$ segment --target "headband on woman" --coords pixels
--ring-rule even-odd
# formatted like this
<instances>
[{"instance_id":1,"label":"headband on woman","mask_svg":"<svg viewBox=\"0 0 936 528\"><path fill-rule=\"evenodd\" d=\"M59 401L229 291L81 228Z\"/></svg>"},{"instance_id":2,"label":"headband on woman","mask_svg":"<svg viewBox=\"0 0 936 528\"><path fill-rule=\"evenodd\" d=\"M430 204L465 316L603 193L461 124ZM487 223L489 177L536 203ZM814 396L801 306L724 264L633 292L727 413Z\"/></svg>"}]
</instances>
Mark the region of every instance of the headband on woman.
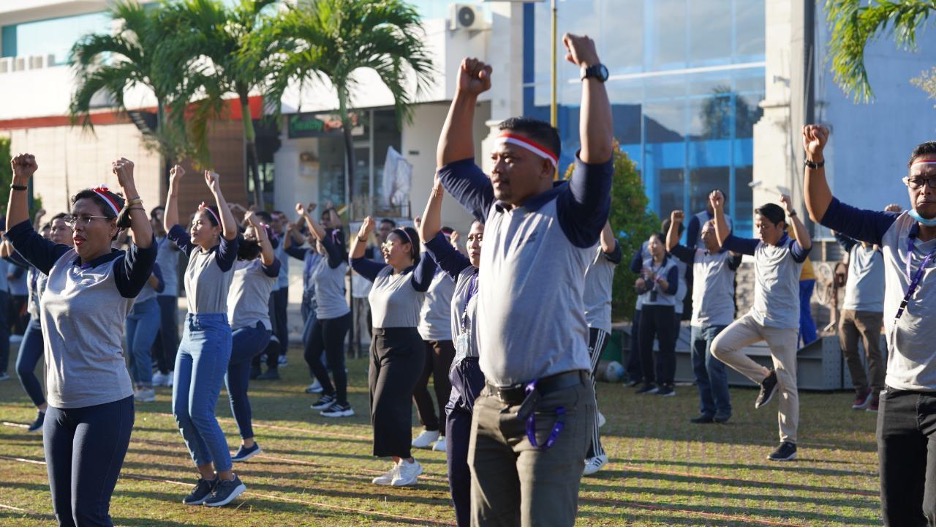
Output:
<instances>
[{"instance_id":1,"label":"headband on woman","mask_svg":"<svg viewBox=\"0 0 936 528\"><path fill-rule=\"evenodd\" d=\"M527 150L537 155L550 161L554 168L558 166L558 156L548 148L526 137L510 133L509 131L503 131L495 140L500 144L510 144L518 146Z\"/></svg>"},{"instance_id":2,"label":"headband on woman","mask_svg":"<svg viewBox=\"0 0 936 528\"><path fill-rule=\"evenodd\" d=\"M205 202L201 202L199 206L199 210L207 211L214 219L217 224L221 226L221 222L217 215L215 214Z\"/></svg>"},{"instance_id":3,"label":"headband on woman","mask_svg":"<svg viewBox=\"0 0 936 528\"><path fill-rule=\"evenodd\" d=\"M109 190L106 185L103 184L97 187L90 190L103 199L107 203L114 213L115 215L119 215L120 209L117 202L112 196L112 194Z\"/></svg>"}]
</instances>

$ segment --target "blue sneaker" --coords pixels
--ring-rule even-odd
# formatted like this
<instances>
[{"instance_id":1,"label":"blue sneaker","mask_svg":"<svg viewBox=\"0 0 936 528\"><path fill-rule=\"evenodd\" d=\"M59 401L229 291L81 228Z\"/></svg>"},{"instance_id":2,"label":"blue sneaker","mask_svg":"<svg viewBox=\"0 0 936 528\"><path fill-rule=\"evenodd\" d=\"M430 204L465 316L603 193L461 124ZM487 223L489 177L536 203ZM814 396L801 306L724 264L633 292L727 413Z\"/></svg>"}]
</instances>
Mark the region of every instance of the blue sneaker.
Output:
<instances>
[{"instance_id":1,"label":"blue sneaker","mask_svg":"<svg viewBox=\"0 0 936 528\"><path fill-rule=\"evenodd\" d=\"M259 445L260 444L255 443L252 447L248 448L243 445L240 446L236 454L232 455L231 460L235 462L240 462L245 461L262 452L262 450Z\"/></svg>"},{"instance_id":2,"label":"blue sneaker","mask_svg":"<svg viewBox=\"0 0 936 528\"><path fill-rule=\"evenodd\" d=\"M239 477L235 474L233 480L218 480L214 489L209 496L204 502L204 506L217 507L226 505L233 501L246 490L246 486L240 481Z\"/></svg>"},{"instance_id":3,"label":"blue sneaker","mask_svg":"<svg viewBox=\"0 0 936 528\"><path fill-rule=\"evenodd\" d=\"M202 478L199 478L197 483L190 494L183 499L183 503L187 505L203 505L205 502L214 490L219 480L215 479L210 481Z\"/></svg>"}]
</instances>

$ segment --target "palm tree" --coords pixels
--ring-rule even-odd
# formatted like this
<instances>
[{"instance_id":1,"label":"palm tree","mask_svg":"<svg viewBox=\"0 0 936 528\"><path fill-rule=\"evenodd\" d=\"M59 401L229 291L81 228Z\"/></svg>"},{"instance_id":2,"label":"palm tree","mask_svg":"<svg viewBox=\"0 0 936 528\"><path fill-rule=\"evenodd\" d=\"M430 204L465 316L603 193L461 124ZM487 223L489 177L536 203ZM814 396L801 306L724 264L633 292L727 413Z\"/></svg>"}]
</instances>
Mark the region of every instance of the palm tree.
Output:
<instances>
[{"instance_id":1,"label":"palm tree","mask_svg":"<svg viewBox=\"0 0 936 528\"><path fill-rule=\"evenodd\" d=\"M145 86L151 90L156 99L157 113L156 128L149 137L167 165L171 160L194 154L187 144L183 114L167 112L170 102L180 97L185 99L186 85L178 47L174 46L173 29L164 22L164 10L145 8L134 0L119 0L109 7L110 17L120 25L115 33L90 34L81 38L72 48L70 62L75 73L76 87L71 99L69 110L72 121L92 130L91 111L96 105L95 96L105 95L118 110L125 111L124 93L136 86Z\"/></svg>"},{"instance_id":2,"label":"palm tree","mask_svg":"<svg viewBox=\"0 0 936 528\"><path fill-rule=\"evenodd\" d=\"M262 36L276 20L264 11L278 0L242 0L230 7L220 0L182 0L167 5L170 15L170 24L176 31L174 38L179 41L179 45L192 53L187 76L191 83L201 89L203 97L196 105L196 111L190 117L194 134L202 138L206 135L209 120L224 111L224 94L235 93L240 105L243 123L245 149L248 157L249 179L253 185L253 201L259 208L264 207L255 139L256 135L249 107L249 96L252 91L266 92L268 88L268 79L274 74L269 66L270 60L262 54L252 52L249 47L262 40ZM245 189L250 187L245 180Z\"/></svg>"},{"instance_id":3,"label":"palm tree","mask_svg":"<svg viewBox=\"0 0 936 528\"><path fill-rule=\"evenodd\" d=\"M351 108L355 107L350 95L357 84L354 74L360 69L373 69L391 92L399 123L410 117L409 105L428 85L435 70L426 48L419 14L414 7L401 0L311 0L289 9L273 32L276 49L282 61L274 92L281 93L289 81L294 80L304 83L317 80L329 82L336 92L345 145L350 192L349 203L353 203L357 193L354 174L355 163L352 135Z\"/></svg>"},{"instance_id":4,"label":"palm tree","mask_svg":"<svg viewBox=\"0 0 936 528\"><path fill-rule=\"evenodd\" d=\"M873 98L873 92L869 83L864 62L864 50L869 41L885 33L891 33L898 45L906 49L914 49L916 42L916 31L936 9L936 0L896 0L826 0L825 7L831 31L829 49L835 82L848 92L853 94L856 100L868 101Z\"/></svg>"}]
</instances>

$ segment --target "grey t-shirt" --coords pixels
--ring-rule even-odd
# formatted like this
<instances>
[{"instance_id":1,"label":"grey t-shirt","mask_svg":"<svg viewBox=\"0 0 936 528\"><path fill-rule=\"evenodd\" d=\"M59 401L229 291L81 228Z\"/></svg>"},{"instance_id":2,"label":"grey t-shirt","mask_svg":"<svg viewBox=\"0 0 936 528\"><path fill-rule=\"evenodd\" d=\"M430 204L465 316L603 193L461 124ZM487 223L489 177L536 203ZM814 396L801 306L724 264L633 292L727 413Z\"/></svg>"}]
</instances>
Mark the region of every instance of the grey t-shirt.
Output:
<instances>
[{"instance_id":1,"label":"grey t-shirt","mask_svg":"<svg viewBox=\"0 0 936 528\"><path fill-rule=\"evenodd\" d=\"M593 248L593 257L586 269L585 276L585 287L583 299L585 307L585 317L589 327L603 330L607 333L611 333L612 306L611 308L613 278L615 269L621 260L621 248L616 242L614 250L609 254L603 252L600 243Z\"/></svg>"},{"instance_id":2,"label":"grey t-shirt","mask_svg":"<svg viewBox=\"0 0 936 528\"><path fill-rule=\"evenodd\" d=\"M222 236L218 245L206 251L191 243L188 233L181 226L176 225L169 231L169 236L189 258L184 278L188 314L205 314L212 313L227 314L227 297L233 276L232 272L237 253L238 239L228 241Z\"/></svg>"},{"instance_id":3,"label":"grey t-shirt","mask_svg":"<svg viewBox=\"0 0 936 528\"><path fill-rule=\"evenodd\" d=\"M315 268L312 278L314 284L317 307L315 316L320 320L339 318L350 312L345 292L345 280L348 269L348 264L342 260L337 267L331 268L328 258L321 258Z\"/></svg>"},{"instance_id":4,"label":"grey t-shirt","mask_svg":"<svg viewBox=\"0 0 936 528\"><path fill-rule=\"evenodd\" d=\"M372 319L374 328L398 328L402 327L417 328L419 321L419 312L425 296L425 292L418 292L413 285L413 268L402 273L396 274L391 266L387 265L376 276L369 297Z\"/></svg>"},{"instance_id":5,"label":"grey t-shirt","mask_svg":"<svg viewBox=\"0 0 936 528\"><path fill-rule=\"evenodd\" d=\"M163 291L157 294L161 296L169 296L178 297L179 293L179 274L178 276L180 250L167 236L162 237L156 237L157 251L157 263L160 267L162 271L164 286Z\"/></svg>"},{"instance_id":6,"label":"grey t-shirt","mask_svg":"<svg viewBox=\"0 0 936 528\"><path fill-rule=\"evenodd\" d=\"M451 308L452 300L455 289L455 283L449 275L438 268L427 291L420 312L420 321L417 329L423 340L430 341L453 340L453 335L451 331Z\"/></svg>"},{"instance_id":7,"label":"grey t-shirt","mask_svg":"<svg viewBox=\"0 0 936 528\"><path fill-rule=\"evenodd\" d=\"M849 253L848 272L842 309L859 311L884 312L885 273L883 252L879 249L875 249L871 246L865 247L860 243L855 243Z\"/></svg>"},{"instance_id":8,"label":"grey t-shirt","mask_svg":"<svg viewBox=\"0 0 936 528\"><path fill-rule=\"evenodd\" d=\"M232 330L248 327L255 327L257 322L261 322L267 330L272 330L269 314L269 297L277 282L280 261L276 258L270 267L263 266L261 258L251 260L237 260L234 264L231 284L227 299L228 309L228 317Z\"/></svg>"},{"instance_id":9,"label":"grey t-shirt","mask_svg":"<svg viewBox=\"0 0 936 528\"><path fill-rule=\"evenodd\" d=\"M799 328L800 299L799 294L799 279L803 263L808 254L797 242L784 234L776 246L754 239L744 239L729 235L722 247L733 252L753 255L755 263L755 293L754 302L749 312L757 324L771 328L794 329Z\"/></svg>"},{"instance_id":10,"label":"grey t-shirt","mask_svg":"<svg viewBox=\"0 0 936 528\"><path fill-rule=\"evenodd\" d=\"M693 290L692 294L693 310L690 324L697 327L726 326L733 322L735 309L734 302L734 282L737 268L741 260L740 255L734 255L727 251L712 253L705 249L690 250L684 246L678 245L671 250L672 254L684 262L691 263L693 271Z\"/></svg>"}]
</instances>

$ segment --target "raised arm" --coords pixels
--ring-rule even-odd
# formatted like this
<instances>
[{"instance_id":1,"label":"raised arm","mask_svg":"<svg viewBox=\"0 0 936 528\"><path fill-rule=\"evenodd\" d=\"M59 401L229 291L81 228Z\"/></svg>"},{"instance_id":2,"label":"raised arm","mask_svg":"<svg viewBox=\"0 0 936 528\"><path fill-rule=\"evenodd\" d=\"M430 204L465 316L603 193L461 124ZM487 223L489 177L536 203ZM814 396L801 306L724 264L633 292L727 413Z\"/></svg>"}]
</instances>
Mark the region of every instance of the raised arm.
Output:
<instances>
[{"instance_id":1,"label":"raised arm","mask_svg":"<svg viewBox=\"0 0 936 528\"><path fill-rule=\"evenodd\" d=\"M247 211L244 215L244 223L253 226L259 243L261 248L261 261L263 265L267 267L272 266L275 260L274 250L268 236L266 228L262 224L256 216L253 211Z\"/></svg>"},{"instance_id":2,"label":"raised arm","mask_svg":"<svg viewBox=\"0 0 936 528\"><path fill-rule=\"evenodd\" d=\"M356 236L350 257L353 260L363 258L366 247L368 238L373 231L375 226L373 218L368 215L363 221Z\"/></svg>"},{"instance_id":3,"label":"raised arm","mask_svg":"<svg viewBox=\"0 0 936 528\"><path fill-rule=\"evenodd\" d=\"M465 132L472 130L477 101L480 94L490 89L492 68L488 65L474 58L466 58L460 63L458 84L437 145L437 168L453 162L474 157L473 135Z\"/></svg>"},{"instance_id":4,"label":"raised arm","mask_svg":"<svg viewBox=\"0 0 936 528\"><path fill-rule=\"evenodd\" d=\"M804 196L806 208L811 219L817 223L821 222L833 198L832 194L825 176L824 159L823 151L829 136L829 131L826 127L819 125L806 125L803 129L803 142L806 158L806 164L804 168Z\"/></svg>"},{"instance_id":5,"label":"raised arm","mask_svg":"<svg viewBox=\"0 0 936 528\"><path fill-rule=\"evenodd\" d=\"M727 223L724 212L724 195L719 191L714 191L709 195L709 200L713 208L714 214L716 234L720 245L724 245L725 241L730 234L730 230Z\"/></svg>"},{"instance_id":6,"label":"raised arm","mask_svg":"<svg viewBox=\"0 0 936 528\"><path fill-rule=\"evenodd\" d=\"M422 219L417 228L420 238L424 244L435 237L441 230L441 215L442 203L444 196L444 190L438 176L436 176L423 213Z\"/></svg>"},{"instance_id":7,"label":"raised arm","mask_svg":"<svg viewBox=\"0 0 936 528\"><path fill-rule=\"evenodd\" d=\"M122 157L112 163L112 171L117 177L118 183L122 189L126 202L126 209L128 214L133 244L140 248L147 248L151 246L154 240L152 226L135 185L135 181L133 172L134 166L133 162Z\"/></svg>"},{"instance_id":8,"label":"raised arm","mask_svg":"<svg viewBox=\"0 0 936 528\"><path fill-rule=\"evenodd\" d=\"M309 204L308 211L301 202L295 205L295 209L300 219L305 222L309 229L309 231L316 240L324 240L326 233L324 227L319 224L310 214L315 208L315 204Z\"/></svg>"},{"instance_id":9,"label":"raised arm","mask_svg":"<svg viewBox=\"0 0 936 528\"><path fill-rule=\"evenodd\" d=\"M685 217L684 211L679 210L675 210L671 212L669 229L666 235L666 248L669 253L679 242L679 225L681 225Z\"/></svg>"},{"instance_id":10,"label":"raised arm","mask_svg":"<svg viewBox=\"0 0 936 528\"><path fill-rule=\"evenodd\" d=\"M788 195L782 194L781 200L794 231L796 241L806 254L811 248L811 238L808 231L803 223L799 219L797 213L793 207L791 199Z\"/></svg>"},{"instance_id":11,"label":"raised arm","mask_svg":"<svg viewBox=\"0 0 936 528\"><path fill-rule=\"evenodd\" d=\"M220 184L220 177L218 173L209 170L205 170L204 175L206 184L211 191L215 199L216 205L221 215L222 235L226 240L231 241L236 239L239 232L236 220L223 195Z\"/></svg>"},{"instance_id":12,"label":"raised arm","mask_svg":"<svg viewBox=\"0 0 936 528\"><path fill-rule=\"evenodd\" d=\"M612 157L612 138L613 134L610 103L603 80L592 77L582 79L582 92L580 116L580 137L581 149L579 157L586 164L606 163ZM600 64L594 41L590 37L567 34L562 39L567 51L566 60L583 69Z\"/></svg>"},{"instance_id":13,"label":"raised arm","mask_svg":"<svg viewBox=\"0 0 936 528\"><path fill-rule=\"evenodd\" d=\"M7 230L24 221L29 220L27 191L30 180L38 168L35 156L31 154L19 154L11 159L11 165L13 172L13 176L8 201L6 220Z\"/></svg>"},{"instance_id":14,"label":"raised arm","mask_svg":"<svg viewBox=\"0 0 936 528\"><path fill-rule=\"evenodd\" d=\"M164 228L167 233L172 229L172 227L179 224L178 205L178 195L181 179L185 173L184 169L179 165L175 165L170 170L169 188L163 215L163 220Z\"/></svg>"}]
</instances>

